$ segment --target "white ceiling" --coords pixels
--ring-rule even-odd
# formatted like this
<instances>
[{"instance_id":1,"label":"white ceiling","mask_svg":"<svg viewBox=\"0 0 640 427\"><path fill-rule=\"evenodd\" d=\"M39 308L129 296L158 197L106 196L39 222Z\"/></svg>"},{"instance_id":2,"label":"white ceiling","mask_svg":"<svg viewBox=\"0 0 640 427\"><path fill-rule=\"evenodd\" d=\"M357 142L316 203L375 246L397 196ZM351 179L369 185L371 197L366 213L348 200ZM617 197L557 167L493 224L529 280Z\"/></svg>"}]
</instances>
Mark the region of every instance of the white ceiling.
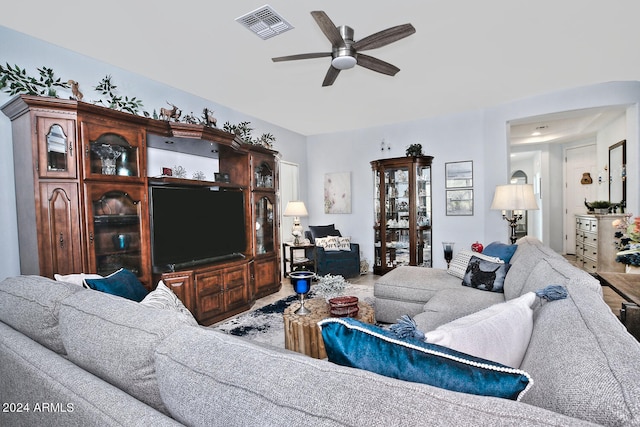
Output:
<instances>
[{"instance_id":1,"label":"white ceiling","mask_svg":"<svg viewBox=\"0 0 640 427\"><path fill-rule=\"evenodd\" d=\"M509 0L458 0L440 1L408 0L325 0L321 1L261 0L176 1L158 0L152 2L113 0L100 4L84 0L40 0L3 3L0 24L211 100L244 113L306 135L361 128L485 108L518 99L569 88L616 80L640 80L640 57L638 53L640 3L636 0L541 0L525 2ZM366 53L395 65L402 70L393 78L359 67L342 72L332 87L320 87L330 62L329 58L273 63L270 58L300 53L330 51L330 44L310 15L311 10L324 10L336 24L354 27L356 40L391 26L412 22L417 34ZM264 41L234 21L238 17L268 3L296 28Z\"/></svg>"}]
</instances>

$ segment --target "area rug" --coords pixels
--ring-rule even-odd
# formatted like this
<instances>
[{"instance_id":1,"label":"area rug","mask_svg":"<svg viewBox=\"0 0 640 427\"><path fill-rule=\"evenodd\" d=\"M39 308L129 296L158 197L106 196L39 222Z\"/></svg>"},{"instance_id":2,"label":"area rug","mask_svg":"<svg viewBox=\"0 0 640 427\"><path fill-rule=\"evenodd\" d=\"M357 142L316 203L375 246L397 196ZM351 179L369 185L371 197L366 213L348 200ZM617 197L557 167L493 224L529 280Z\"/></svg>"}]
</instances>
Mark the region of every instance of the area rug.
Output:
<instances>
[{"instance_id":1,"label":"area rug","mask_svg":"<svg viewBox=\"0 0 640 427\"><path fill-rule=\"evenodd\" d=\"M298 296L291 295L256 310L240 315L214 327L214 329L249 340L268 344L280 348L284 348L284 324L282 315L285 309L291 304L298 301ZM308 297L329 299L341 295L352 295L367 303L373 305L373 287L369 285L360 285L348 283L342 276L324 276L318 283L313 285Z\"/></svg>"}]
</instances>

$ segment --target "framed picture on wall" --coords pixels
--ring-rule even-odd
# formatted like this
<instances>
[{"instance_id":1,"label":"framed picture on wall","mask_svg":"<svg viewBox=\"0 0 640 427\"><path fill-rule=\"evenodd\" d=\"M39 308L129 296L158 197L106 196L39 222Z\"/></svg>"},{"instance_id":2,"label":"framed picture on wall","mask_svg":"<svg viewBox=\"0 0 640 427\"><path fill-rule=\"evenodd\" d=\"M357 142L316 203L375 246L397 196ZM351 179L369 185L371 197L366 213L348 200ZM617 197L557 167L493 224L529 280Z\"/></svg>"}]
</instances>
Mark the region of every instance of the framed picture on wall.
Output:
<instances>
[{"instance_id":1,"label":"framed picture on wall","mask_svg":"<svg viewBox=\"0 0 640 427\"><path fill-rule=\"evenodd\" d=\"M461 189L459 190L446 190L446 216L469 216L473 215L473 189Z\"/></svg>"},{"instance_id":2,"label":"framed picture on wall","mask_svg":"<svg viewBox=\"0 0 640 427\"><path fill-rule=\"evenodd\" d=\"M461 161L459 162L453 162L445 163L445 174L446 188L456 188L473 187L473 161Z\"/></svg>"}]
</instances>

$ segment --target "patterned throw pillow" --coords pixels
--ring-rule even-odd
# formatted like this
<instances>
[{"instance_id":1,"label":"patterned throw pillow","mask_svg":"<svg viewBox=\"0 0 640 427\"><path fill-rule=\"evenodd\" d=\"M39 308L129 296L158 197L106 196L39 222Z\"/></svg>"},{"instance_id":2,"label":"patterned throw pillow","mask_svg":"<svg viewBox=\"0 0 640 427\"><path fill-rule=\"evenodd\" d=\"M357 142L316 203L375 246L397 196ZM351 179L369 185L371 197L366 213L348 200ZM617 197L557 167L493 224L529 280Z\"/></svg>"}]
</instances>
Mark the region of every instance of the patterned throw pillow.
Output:
<instances>
[{"instance_id":1,"label":"patterned throw pillow","mask_svg":"<svg viewBox=\"0 0 640 427\"><path fill-rule=\"evenodd\" d=\"M449 267L447 271L450 274L461 279L463 279L466 273L469 262L472 256L475 256L482 259L494 262L502 262L500 258L478 253L463 249L459 251L450 263Z\"/></svg>"},{"instance_id":2,"label":"patterned throw pillow","mask_svg":"<svg viewBox=\"0 0 640 427\"><path fill-rule=\"evenodd\" d=\"M183 316L186 323L197 326L198 323L190 311L186 308L182 302L169 287L166 286L162 280L161 280L154 291L150 292L139 304L149 307L174 311Z\"/></svg>"},{"instance_id":3,"label":"patterned throw pillow","mask_svg":"<svg viewBox=\"0 0 640 427\"><path fill-rule=\"evenodd\" d=\"M498 262L486 260L474 255L470 260L461 285L472 287L481 290L496 292L504 292L504 281L509 268L511 264L506 264L502 261Z\"/></svg>"},{"instance_id":4,"label":"patterned throw pillow","mask_svg":"<svg viewBox=\"0 0 640 427\"><path fill-rule=\"evenodd\" d=\"M351 238L346 236L342 236L344 237L338 237L338 246L339 250L344 251L350 251L351 249Z\"/></svg>"}]
</instances>

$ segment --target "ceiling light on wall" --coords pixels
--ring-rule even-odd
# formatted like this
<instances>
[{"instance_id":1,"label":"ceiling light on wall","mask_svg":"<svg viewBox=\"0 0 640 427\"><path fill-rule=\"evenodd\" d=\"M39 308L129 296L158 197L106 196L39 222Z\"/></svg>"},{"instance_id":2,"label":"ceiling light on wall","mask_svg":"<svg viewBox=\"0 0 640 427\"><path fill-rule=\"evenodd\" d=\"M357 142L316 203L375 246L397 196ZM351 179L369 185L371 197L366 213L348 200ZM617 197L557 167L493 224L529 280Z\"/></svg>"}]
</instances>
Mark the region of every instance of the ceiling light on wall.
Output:
<instances>
[{"instance_id":1,"label":"ceiling light on wall","mask_svg":"<svg viewBox=\"0 0 640 427\"><path fill-rule=\"evenodd\" d=\"M294 28L289 22L288 22L269 5L265 5L240 17L235 20L244 26L264 40L268 39Z\"/></svg>"}]
</instances>

